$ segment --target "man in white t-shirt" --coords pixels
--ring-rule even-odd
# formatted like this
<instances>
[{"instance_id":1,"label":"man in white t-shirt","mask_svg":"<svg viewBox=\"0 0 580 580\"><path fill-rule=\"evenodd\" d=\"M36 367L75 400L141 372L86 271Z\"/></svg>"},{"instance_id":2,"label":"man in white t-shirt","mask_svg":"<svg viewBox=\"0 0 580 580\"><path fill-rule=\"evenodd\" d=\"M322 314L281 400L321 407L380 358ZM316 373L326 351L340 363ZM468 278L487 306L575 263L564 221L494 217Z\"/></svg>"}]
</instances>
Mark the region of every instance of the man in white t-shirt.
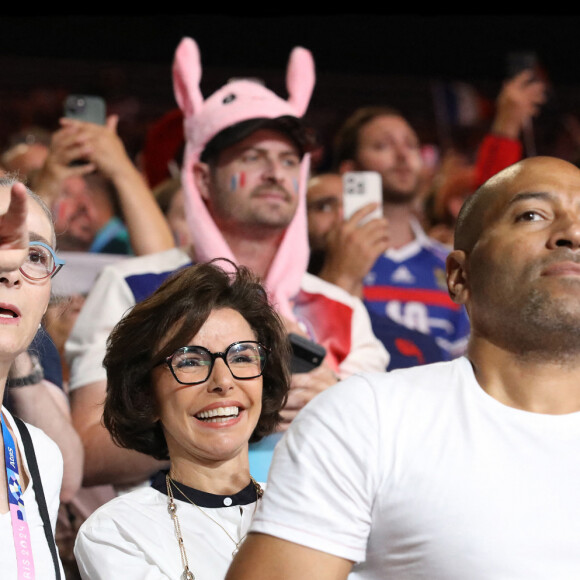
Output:
<instances>
[{"instance_id":1,"label":"man in white t-shirt","mask_svg":"<svg viewBox=\"0 0 580 580\"><path fill-rule=\"evenodd\" d=\"M556 158L535 157L509 167L485 183L463 207L456 230L455 248L447 260L447 280L451 299L467 306L472 328L467 355L453 361L389 372L354 376L316 398L297 417L275 452L266 495L253 523L249 537L232 565L226 580L329 579L484 580L570 580L580 577L580 360L580 169Z\"/></svg>"}]
</instances>

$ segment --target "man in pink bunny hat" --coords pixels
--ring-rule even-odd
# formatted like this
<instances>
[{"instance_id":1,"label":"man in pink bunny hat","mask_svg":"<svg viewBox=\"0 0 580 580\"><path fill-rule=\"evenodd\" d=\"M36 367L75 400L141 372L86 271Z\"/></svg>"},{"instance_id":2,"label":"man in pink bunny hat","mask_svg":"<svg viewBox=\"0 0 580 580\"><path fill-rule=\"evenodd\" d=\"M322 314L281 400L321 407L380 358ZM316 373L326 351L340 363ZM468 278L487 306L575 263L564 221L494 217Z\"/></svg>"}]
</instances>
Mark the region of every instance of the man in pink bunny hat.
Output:
<instances>
[{"instance_id":1,"label":"man in pink bunny hat","mask_svg":"<svg viewBox=\"0 0 580 580\"><path fill-rule=\"evenodd\" d=\"M175 96L183 114L186 143L182 168L182 179L192 246L125 260L104 269L87 299L67 344L67 357L71 366L70 389L73 415L85 447L85 484L111 483L118 486L130 486L143 482L164 465L147 456L116 447L101 423L101 406L106 390L106 377L102 364L108 334L127 309L153 292L169 274L188 264L222 257L251 268L262 280L290 330L322 345L327 351L321 366L308 372L294 374L289 402L283 413L283 431L307 402L342 378L363 370L385 370L389 356L372 332L368 315L361 301L335 286L306 273L309 254L305 205L305 186L309 167L308 134L300 119L306 110L314 85L314 63L309 51L296 47L291 54L287 71L288 100L284 100L254 80L232 80L204 101L199 88L202 70L198 47L193 40L185 37L177 48L173 70ZM276 435L262 441L250 453L251 468L255 479L265 479Z\"/></svg>"}]
</instances>

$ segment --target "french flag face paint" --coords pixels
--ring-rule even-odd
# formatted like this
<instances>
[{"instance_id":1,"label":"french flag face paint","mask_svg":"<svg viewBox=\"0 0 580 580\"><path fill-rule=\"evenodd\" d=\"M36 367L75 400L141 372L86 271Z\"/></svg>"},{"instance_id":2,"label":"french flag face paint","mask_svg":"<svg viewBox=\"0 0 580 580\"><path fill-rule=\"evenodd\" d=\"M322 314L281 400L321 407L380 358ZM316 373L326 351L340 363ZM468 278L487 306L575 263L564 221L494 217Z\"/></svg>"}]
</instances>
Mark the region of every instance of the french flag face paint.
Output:
<instances>
[{"instance_id":1,"label":"french flag face paint","mask_svg":"<svg viewBox=\"0 0 580 580\"><path fill-rule=\"evenodd\" d=\"M69 220L75 211L75 205L71 199L64 198L59 200L54 204L52 209L53 219L57 227L63 227L64 225L68 225Z\"/></svg>"},{"instance_id":2,"label":"french flag face paint","mask_svg":"<svg viewBox=\"0 0 580 580\"><path fill-rule=\"evenodd\" d=\"M292 181L295 194L299 192L299 184L297 179L295 178L292 179Z\"/></svg>"},{"instance_id":3,"label":"french flag face paint","mask_svg":"<svg viewBox=\"0 0 580 580\"><path fill-rule=\"evenodd\" d=\"M239 188L245 186L246 179L245 172L240 172L233 175L230 182L231 191L235 191Z\"/></svg>"}]
</instances>

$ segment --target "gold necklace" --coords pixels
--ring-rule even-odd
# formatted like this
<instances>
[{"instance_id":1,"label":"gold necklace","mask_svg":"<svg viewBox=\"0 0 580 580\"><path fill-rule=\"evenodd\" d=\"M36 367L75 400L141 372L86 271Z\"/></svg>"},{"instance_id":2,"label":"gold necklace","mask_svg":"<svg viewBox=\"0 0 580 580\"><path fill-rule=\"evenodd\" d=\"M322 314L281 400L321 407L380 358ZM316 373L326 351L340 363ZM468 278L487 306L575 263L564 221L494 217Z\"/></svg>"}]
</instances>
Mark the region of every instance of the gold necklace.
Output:
<instances>
[{"instance_id":1,"label":"gold necklace","mask_svg":"<svg viewBox=\"0 0 580 580\"><path fill-rule=\"evenodd\" d=\"M177 513L177 507L175 503L172 488L173 486L188 501L200 511L204 515L221 528L228 537L234 543L235 547L232 553L233 558L238 551L240 546L247 536L247 533L237 542L222 525L203 510L185 494L181 488L171 478L167 472L166 477L166 482L168 498L168 510L173 520L176 535L180 551L182 563L184 570L180 580L195 580L195 577L189 568L188 561ZM263 496L263 489L250 474L250 478L256 490L257 500ZM257 501L254 511L257 509Z\"/></svg>"}]
</instances>

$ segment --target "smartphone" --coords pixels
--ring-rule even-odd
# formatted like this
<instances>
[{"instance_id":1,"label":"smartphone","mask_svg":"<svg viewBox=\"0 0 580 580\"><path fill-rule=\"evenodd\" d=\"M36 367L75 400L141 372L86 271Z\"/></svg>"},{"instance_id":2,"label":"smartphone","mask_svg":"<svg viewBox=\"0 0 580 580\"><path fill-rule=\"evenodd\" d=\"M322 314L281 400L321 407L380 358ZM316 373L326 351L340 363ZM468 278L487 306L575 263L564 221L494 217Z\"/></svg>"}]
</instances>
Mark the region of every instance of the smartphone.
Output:
<instances>
[{"instance_id":1,"label":"smartphone","mask_svg":"<svg viewBox=\"0 0 580 580\"><path fill-rule=\"evenodd\" d=\"M68 118L75 119L82 121L103 125L106 123L106 105L104 99L98 96L81 94L71 94L65 99L64 106L64 116Z\"/></svg>"},{"instance_id":2,"label":"smartphone","mask_svg":"<svg viewBox=\"0 0 580 580\"><path fill-rule=\"evenodd\" d=\"M347 172L343 174L343 207L344 219L347 220L357 211L370 203L379 203L377 209L364 219L362 223L372 219L382 217L382 180L379 172L367 171L361 171L359 172Z\"/></svg>"},{"instance_id":3,"label":"smartphone","mask_svg":"<svg viewBox=\"0 0 580 580\"><path fill-rule=\"evenodd\" d=\"M288 336L292 350L291 373L300 373L309 372L320 365L326 354L326 350L323 346L300 335L291 332Z\"/></svg>"},{"instance_id":4,"label":"smartphone","mask_svg":"<svg viewBox=\"0 0 580 580\"><path fill-rule=\"evenodd\" d=\"M106 107L104 99L98 96L81 94L72 94L67 96L64 103L64 117L101 125L105 125L106 121ZM69 166L82 166L89 162L80 158L69 163Z\"/></svg>"}]
</instances>

